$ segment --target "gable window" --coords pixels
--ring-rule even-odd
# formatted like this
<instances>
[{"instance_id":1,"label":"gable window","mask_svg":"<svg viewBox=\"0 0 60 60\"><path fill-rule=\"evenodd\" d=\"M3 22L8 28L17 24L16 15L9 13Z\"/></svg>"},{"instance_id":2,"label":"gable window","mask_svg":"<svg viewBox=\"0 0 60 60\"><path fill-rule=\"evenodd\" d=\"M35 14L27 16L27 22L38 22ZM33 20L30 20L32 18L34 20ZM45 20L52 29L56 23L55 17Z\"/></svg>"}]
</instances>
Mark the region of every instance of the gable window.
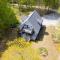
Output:
<instances>
[{"instance_id":1,"label":"gable window","mask_svg":"<svg viewBox=\"0 0 60 60\"><path fill-rule=\"evenodd\" d=\"M28 28L28 25L24 25L24 29Z\"/></svg>"}]
</instances>

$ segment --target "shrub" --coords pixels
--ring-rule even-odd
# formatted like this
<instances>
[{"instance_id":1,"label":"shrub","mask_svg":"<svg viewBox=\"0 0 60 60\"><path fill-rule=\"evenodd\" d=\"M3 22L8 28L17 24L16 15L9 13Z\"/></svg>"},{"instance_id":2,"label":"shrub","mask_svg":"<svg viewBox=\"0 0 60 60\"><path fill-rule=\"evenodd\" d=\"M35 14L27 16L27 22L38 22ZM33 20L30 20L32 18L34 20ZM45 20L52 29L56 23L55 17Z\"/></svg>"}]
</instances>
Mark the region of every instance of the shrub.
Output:
<instances>
[{"instance_id":1,"label":"shrub","mask_svg":"<svg viewBox=\"0 0 60 60\"><path fill-rule=\"evenodd\" d=\"M6 33L8 29L12 27L16 27L18 23L18 20L17 20L15 15L11 9L7 1L8 0L0 0L0 30L1 32L5 34L5 31ZM3 31L4 32L2 32L2 31Z\"/></svg>"}]
</instances>

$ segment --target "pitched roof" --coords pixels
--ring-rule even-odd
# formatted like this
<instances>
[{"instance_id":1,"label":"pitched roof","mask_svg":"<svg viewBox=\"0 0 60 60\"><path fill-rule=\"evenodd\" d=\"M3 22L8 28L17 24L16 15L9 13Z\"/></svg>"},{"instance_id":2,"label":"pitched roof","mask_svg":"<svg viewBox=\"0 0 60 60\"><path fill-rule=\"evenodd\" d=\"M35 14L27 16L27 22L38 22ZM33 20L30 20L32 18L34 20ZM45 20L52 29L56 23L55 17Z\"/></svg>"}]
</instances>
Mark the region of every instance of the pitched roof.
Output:
<instances>
[{"instance_id":1,"label":"pitched roof","mask_svg":"<svg viewBox=\"0 0 60 60\"><path fill-rule=\"evenodd\" d=\"M38 11L34 11L29 15L28 15L27 19L25 16L23 19L20 26L19 26L21 30L22 28L25 29L23 27L26 25L30 27L27 29L28 30L24 29L28 32L31 32L33 28L34 32L34 34L32 34L31 39L35 40L40 30L41 26L40 24L42 24L42 20L40 16L37 12ZM30 29L29 28L31 28L31 31L29 31ZM26 37L28 36L23 35Z\"/></svg>"},{"instance_id":2,"label":"pitched roof","mask_svg":"<svg viewBox=\"0 0 60 60\"><path fill-rule=\"evenodd\" d=\"M42 19L41 18L37 12L38 11L33 11L29 16L23 23L22 21L22 25L24 23L30 25L28 24L32 25L32 26L37 34L38 34L39 30L40 30L40 26L39 23L41 23Z\"/></svg>"},{"instance_id":3,"label":"pitched roof","mask_svg":"<svg viewBox=\"0 0 60 60\"><path fill-rule=\"evenodd\" d=\"M21 27L20 27L21 29L24 25L25 24L31 27L32 25L32 29L33 28L35 33L34 33L32 38L35 39L36 39L37 36L40 30L41 26L39 24L43 23L42 22L42 20L40 16L37 12L38 11L33 11L29 16L28 14L28 18L25 18L27 19L21 22Z\"/></svg>"}]
</instances>

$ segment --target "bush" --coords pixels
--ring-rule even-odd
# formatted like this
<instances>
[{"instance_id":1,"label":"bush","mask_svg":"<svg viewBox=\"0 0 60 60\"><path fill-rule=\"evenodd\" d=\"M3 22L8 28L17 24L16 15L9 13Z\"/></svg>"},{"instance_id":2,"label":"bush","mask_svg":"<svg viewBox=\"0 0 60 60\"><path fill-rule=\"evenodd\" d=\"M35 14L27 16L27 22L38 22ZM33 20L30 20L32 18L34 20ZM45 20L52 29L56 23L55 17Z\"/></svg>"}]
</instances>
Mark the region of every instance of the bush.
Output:
<instances>
[{"instance_id":1,"label":"bush","mask_svg":"<svg viewBox=\"0 0 60 60\"><path fill-rule=\"evenodd\" d=\"M15 15L11 9L8 3L4 1L1 1L0 6L0 16L1 14L0 19L0 23L1 21L0 26L1 29L9 28L11 26L15 26L18 22L18 21L15 16Z\"/></svg>"},{"instance_id":2,"label":"bush","mask_svg":"<svg viewBox=\"0 0 60 60\"><path fill-rule=\"evenodd\" d=\"M12 27L16 27L18 23L18 20L17 20L15 15L11 9L7 1L8 0L1 0L0 3L0 30L1 32L5 34L5 33L8 29ZM2 32L2 31L3 31L4 32Z\"/></svg>"}]
</instances>

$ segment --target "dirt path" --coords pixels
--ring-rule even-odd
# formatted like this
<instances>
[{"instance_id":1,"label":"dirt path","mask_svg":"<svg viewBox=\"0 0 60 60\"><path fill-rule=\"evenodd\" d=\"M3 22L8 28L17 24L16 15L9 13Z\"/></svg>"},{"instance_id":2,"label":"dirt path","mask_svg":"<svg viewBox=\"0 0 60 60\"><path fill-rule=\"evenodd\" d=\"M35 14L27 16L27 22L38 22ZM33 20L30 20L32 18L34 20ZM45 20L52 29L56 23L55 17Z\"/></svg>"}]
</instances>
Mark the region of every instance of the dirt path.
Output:
<instances>
[{"instance_id":1,"label":"dirt path","mask_svg":"<svg viewBox=\"0 0 60 60\"><path fill-rule=\"evenodd\" d=\"M53 27L47 27L46 30L47 33L48 31L48 35L44 35L43 40L44 41L38 41L38 43L34 43L33 46L35 48L37 48L44 47L48 49L48 56L45 57L41 56L41 59L44 60L57 60L58 55L58 51L57 53L54 43L52 39L52 35L51 35L53 31ZM34 46L34 44L35 44L35 45Z\"/></svg>"}]
</instances>

